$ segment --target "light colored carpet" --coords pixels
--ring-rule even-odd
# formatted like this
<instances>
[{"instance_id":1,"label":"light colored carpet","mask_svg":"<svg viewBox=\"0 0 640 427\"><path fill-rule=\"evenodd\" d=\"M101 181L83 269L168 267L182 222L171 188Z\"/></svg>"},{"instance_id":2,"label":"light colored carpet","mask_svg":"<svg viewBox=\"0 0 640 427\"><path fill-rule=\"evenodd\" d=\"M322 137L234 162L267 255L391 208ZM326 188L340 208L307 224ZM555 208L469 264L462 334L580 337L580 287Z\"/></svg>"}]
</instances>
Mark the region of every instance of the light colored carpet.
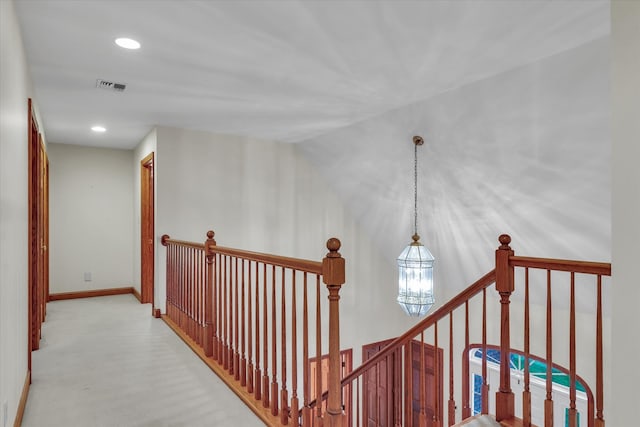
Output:
<instances>
[{"instance_id":1,"label":"light colored carpet","mask_svg":"<svg viewBox=\"0 0 640 427\"><path fill-rule=\"evenodd\" d=\"M115 296L50 302L47 307L47 317L44 325L41 349L33 353L32 381L22 426L27 427L187 427L210 426L259 426L264 425L191 350L159 319L152 318L150 304L141 305L132 295Z\"/></svg>"}]
</instances>

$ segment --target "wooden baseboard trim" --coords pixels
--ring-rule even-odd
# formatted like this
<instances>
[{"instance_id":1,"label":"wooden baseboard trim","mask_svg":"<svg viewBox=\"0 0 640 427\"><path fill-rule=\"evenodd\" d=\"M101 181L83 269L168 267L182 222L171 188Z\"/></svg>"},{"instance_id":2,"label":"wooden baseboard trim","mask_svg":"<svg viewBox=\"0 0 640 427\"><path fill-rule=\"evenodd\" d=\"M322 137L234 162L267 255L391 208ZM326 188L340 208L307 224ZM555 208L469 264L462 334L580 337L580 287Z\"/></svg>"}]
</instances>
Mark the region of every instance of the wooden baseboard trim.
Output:
<instances>
[{"instance_id":1,"label":"wooden baseboard trim","mask_svg":"<svg viewBox=\"0 0 640 427\"><path fill-rule=\"evenodd\" d=\"M160 309L158 309L156 308L154 312L154 317L157 318L161 318L161 313Z\"/></svg>"},{"instance_id":2,"label":"wooden baseboard trim","mask_svg":"<svg viewBox=\"0 0 640 427\"><path fill-rule=\"evenodd\" d=\"M22 423L24 413L29 392L30 385L31 381L31 373L28 369L26 376L22 392L17 411L14 423L14 427L20 427Z\"/></svg>"},{"instance_id":3,"label":"wooden baseboard trim","mask_svg":"<svg viewBox=\"0 0 640 427\"><path fill-rule=\"evenodd\" d=\"M134 286L133 288L132 286L132 293L137 300L141 303L142 303L141 299L141 295Z\"/></svg>"},{"instance_id":4,"label":"wooden baseboard trim","mask_svg":"<svg viewBox=\"0 0 640 427\"><path fill-rule=\"evenodd\" d=\"M268 426L281 425L280 418L272 415L269 408L264 408L261 401L256 401L253 396L245 388L240 385L240 381L236 380L234 376L230 374L212 358L206 356L203 349L174 323L168 316L163 314L161 318L187 345L198 356L245 404L259 418Z\"/></svg>"},{"instance_id":5,"label":"wooden baseboard trim","mask_svg":"<svg viewBox=\"0 0 640 427\"><path fill-rule=\"evenodd\" d=\"M93 290L50 294L49 299L51 301L65 300L72 299L85 298L116 295L129 294L133 294L135 295L133 287L124 287L120 288L114 288Z\"/></svg>"}]
</instances>

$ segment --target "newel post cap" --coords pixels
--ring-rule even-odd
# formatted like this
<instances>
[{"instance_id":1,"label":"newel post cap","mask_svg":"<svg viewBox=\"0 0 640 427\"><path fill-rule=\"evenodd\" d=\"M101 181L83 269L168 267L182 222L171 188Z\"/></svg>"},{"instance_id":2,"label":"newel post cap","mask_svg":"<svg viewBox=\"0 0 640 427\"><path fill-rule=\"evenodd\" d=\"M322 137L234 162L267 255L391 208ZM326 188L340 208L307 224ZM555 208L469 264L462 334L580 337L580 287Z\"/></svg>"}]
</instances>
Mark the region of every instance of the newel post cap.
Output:
<instances>
[{"instance_id":1,"label":"newel post cap","mask_svg":"<svg viewBox=\"0 0 640 427\"><path fill-rule=\"evenodd\" d=\"M340 286L345 283L345 261L338 252L341 246L340 240L336 238L330 238L327 242L326 246L329 251L322 262L323 278L323 282L329 286Z\"/></svg>"},{"instance_id":2,"label":"newel post cap","mask_svg":"<svg viewBox=\"0 0 640 427\"><path fill-rule=\"evenodd\" d=\"M207 239L204 244L206 254L208 258L212 258L213 256L213 247L217 244L214 238L215 234L214 231L210 230L207 233Z\"/></svg>"},{"instance_id":3,"label":"newel post cap","mask_svg":"<svg viewBox=\"0 0 640 427\"><path fill-rule=\"evenodd\" d=\"M511 242L511 237L507 234L501 234L498 239L501 244L501 246L497 249L504 250L511 250L510 246L509 245Z\"/></svg>"},{"instance_id":4,"label":"newel post cap","mask_svg":"<svg viewBox=\"0 0 640 427\"><path fill-rule=\"evenodd\" d=\"M161 243L163 246L167 246L168 244L167 242L170 238L171 237L167 234L165 234L161 236Z\"/></svg>"}]
</instances>

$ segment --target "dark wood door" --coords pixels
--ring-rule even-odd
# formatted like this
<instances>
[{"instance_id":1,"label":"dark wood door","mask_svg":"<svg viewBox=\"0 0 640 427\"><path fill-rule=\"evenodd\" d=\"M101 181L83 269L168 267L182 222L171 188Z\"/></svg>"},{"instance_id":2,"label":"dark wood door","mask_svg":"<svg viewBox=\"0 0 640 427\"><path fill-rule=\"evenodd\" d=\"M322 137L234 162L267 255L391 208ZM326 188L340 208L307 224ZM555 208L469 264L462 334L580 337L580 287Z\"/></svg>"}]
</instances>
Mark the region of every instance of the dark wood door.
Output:
<instances>
[{"instance_id":1,"label":"dark wood door","mask_svg":"<svg viewBox=\"0 0 640 427\"><path fill-rule=\"evenodd\" d=\"M400 407L401 387L400 383L401 377L401 352L399 348L396 352L380 361L376 366L364 374L363 419L368 427L378 427L397 426L401 425L401 411ZM381 341L363 346L363 362L371 358L393 340Z\"/></svg>"},{"instance_id":2,"label":"dark wood door","mask_svg":"<svg viewBox=\"0 0 640 427\"><path fill-rule=\"evenodd\" d=\"M31 99L28 99L28 161L29 185L28 189L29 207L29 276L28 305L29 321L28 340L29 344L28 361L28 366L31 370L31 351L39 349L41 334L41 326L46 314L46 303L48 299L48 273L49 257L48 238L49 234L48 223L48 161L46 152L37 122Z\"/></svg>"},{"instance_id":3,"label":"dark wood door","mask_svg":"<svg viewBox=\"0 0 640 427\"><path fill-rule=\"evenodd\" d=\"M321 370L320 374L322 395L328 390L329 356L328 354L322 356L320 365L318 367L317 358L310 358L309 363L310 401L315 400L317 395L317 369ZM340 351L342 371L341 369L341 380L352 371L352 349L348 349ZM351 406L351 387L344 387L342 399L344 410L348 423L345 427L352 425ZM316 417L312 417L312 425L315 425ZM322 413L324 414L326 406L322 405Z\"/></svg>"},{"instance_id":4,"label":"dark wood door","mask_svg":"<svg viewBox=\"0 0 640 427\"><path fill-rule=\"evenodd\" d=\"M140 170L141 174L141 303L152 303L152 314L155 314L154 293L154 153L151 153L141 161L141 166Z\"/></svg>"},{"instance_id":5,"label":"dark wood door","mask_svg":"<svg viewBox=\"0 0 640 427\"><path fill-rule=\"evenodd\" d=\"M422 344L417 341L411 341L411 351L405 351L408 366L411 366L409 379L406 381L407 395L411 397L406 418L411 421L406 425L417 427L422 425L431 426L437 425L435 421L441 419L443 381L442 376L442 350L440 349L436 352L434 347L428 344ZM423 423L419 423L422 416L424 418Z\"/></svg>"}]
</instances>

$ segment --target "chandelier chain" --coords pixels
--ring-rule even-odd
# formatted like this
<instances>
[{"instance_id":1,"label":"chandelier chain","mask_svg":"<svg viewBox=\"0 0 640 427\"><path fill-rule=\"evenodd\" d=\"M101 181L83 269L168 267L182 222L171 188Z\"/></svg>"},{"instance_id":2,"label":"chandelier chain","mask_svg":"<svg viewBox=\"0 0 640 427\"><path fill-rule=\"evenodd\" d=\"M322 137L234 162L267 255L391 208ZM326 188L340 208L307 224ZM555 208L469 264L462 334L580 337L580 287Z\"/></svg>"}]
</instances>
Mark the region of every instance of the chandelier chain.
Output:
<instances>
[{"instance_id":1,"label":"chandelier chain","mask_svg":"<svg viewBox=\"0 0 640 427\"><path fill-rule=\"evenodd\" d=\"M418 145L414 143L414 235L417 235L417 220L418 216L417 207L417 200L418 196L417 189L417 171L418 167L417 154Z\"/></svg>"}]
</instances>

